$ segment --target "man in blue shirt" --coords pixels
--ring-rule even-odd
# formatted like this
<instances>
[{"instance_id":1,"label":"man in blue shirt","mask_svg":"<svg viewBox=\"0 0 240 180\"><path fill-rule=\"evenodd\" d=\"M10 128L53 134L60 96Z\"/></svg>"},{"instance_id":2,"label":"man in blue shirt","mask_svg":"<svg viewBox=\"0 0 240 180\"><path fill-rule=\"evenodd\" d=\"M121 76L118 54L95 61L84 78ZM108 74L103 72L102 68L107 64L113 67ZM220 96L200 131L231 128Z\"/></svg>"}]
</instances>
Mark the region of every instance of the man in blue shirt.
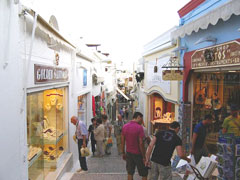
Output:
<instances>
[{"instance_id":1,"label":"man in blue shirt","mask_svg":"<svg viewBox=\"0 0 240 180\"><path fill-rule=\"evenodd\" d=\"M195 126L193 133L192 142L192 146L191 153L192 155L193 153L196 164L199 162L202 156L209 156L209 153L205 143L205 140L207 132L207 127L212 124L213 117L211 116L213 115L207 114L209 115L205 115L204 120L203 120Z\"/></svg>"},{"instance_id":2,"label":"man in blue shirt","mask_svg":"<svg viewBox=\"0 0 240 180\"><path fill-rule=\"evenodd\" d=\"M78 140L78 144L79 160L81 169L78 170L78 172L82 172L83 170L83 172L88 170L86 161L86 157L82 157L81 154L81 150L80 152L81 147L83 147L85 148L87 144L88 135L88 131L86 126L84 122L80 120L75 116L71 117L71 123L75 125L76 127L76 132L75 132L77 140Z\"/></svg>"}]
</instances>

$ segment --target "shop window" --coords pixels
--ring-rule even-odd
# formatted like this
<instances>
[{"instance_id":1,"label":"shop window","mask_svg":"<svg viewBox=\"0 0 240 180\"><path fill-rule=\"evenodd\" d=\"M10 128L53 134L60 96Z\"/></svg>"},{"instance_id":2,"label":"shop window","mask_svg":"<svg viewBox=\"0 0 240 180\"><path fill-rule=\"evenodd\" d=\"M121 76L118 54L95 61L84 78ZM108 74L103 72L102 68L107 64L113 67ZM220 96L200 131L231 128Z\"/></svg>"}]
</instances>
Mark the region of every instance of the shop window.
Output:
<instances>
[{"instance_id":1,"label":"shop window","mask_svg":"<svg viewBox=\"0 0 240 180\"><path fill-rule=\"evenodd\" d=\"M157 94L153 94L155 95L152 95L150 103L151 103L151 121L153 125L153 133L157 130L165 130L169 128L169 124L175 120L175 106L173 103L167 102L159 95Z\"/></svg>"},{"instance_id":2,"label":"shop window","mask_svg":"<svg viewBox=\"0 0 240 180\"><path fill-rule=\"evenodd\" d=\"M217 153L216 145L218 138L219 131L221 130L224 119L230 115L230 108L232 104L236 104L240 108L240 72L213 72L211 73L194 73L193 78L194 85L193 86L193 95L194 99L193 108L193 128L199 122L203 119L206 114L211 114L214 118L213 124L208 130L208 134L206 142L210 148L211 153Z\"/></svg>"},{"instance_id":3,"label":"shop window","mask_svg":"<svg viewBox=\"0 0 240 180\"><path fill-rule=\"evenodd\" d=\"M27 139L29 147L28 159L29 173L29 179L33 180L36 179L45 179L50 172L55 170L59 166L59 161L66 150L67 152L67 122L65 117L66 115L66 91L65 87L60 89L52 89L41 92L28 94L27 99Z\"/></svg>"}]
</instances>

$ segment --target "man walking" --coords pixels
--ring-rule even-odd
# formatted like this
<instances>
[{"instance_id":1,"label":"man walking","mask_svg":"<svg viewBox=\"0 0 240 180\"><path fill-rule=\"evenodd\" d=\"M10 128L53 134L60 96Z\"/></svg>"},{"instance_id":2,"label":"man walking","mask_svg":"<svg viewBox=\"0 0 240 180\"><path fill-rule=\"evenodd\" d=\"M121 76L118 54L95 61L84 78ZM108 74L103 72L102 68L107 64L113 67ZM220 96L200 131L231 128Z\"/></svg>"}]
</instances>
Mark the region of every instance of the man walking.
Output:
<instances>
[{"instance_id":1,"label":"man walking","mask_svg":"<svg viewBox=\"0 0 240 180\"><path fill-rule=\"evenodd\" d=\"M151 159L152 163L151 168L150 180L158 180L158 179L160 175L160 180L172 180L171 162L170 160L175 149L176 148L178 156L182 159L186 160L186 161L190 162L191 160L184 155L182 148L182 142L178 135L176 134L178 133L180 129L180 124L176 121L172 123L171 122L169 130L162 131L158 131L154 136L150 144L147 149L146 156L146 160L145 164L146 166L150 166L150 156L153 149L153 153Z\"/></svg>"},{"instance_id":2,"label":"man walking","mask_svg":"<svg viewBox=\"0 0 240 180\"><path fill-rule=\"evenodd\" d=\"M193 153L196 164L199 162L202 156L209 156L208 150L205 143L206 133L207 135L207 127L212 124L212 115L208 114L209 115L205 115L204 120L203 120L195 126L193 133L192 144L191 155Z\"/></svg>"},{"instance_id":3,"label":"man walking","mask_svg":"<svg viewBox=\"0 0 240 180\"><path fill-rule=\"evenodd\" d=\"M86 161L86 157L82 157L81 154L81 150L80 152L81 147L83 147L85 148L87 144L88 135L88 131L86 125L80 120L75 116L72 116L71 119L71 123L75 125L76 127L76 132L75 132L78 143L78 147L79 159L81 169L77 170L77 172L83 172L88 170Z\"/></svg>"},{"instance_id":4,"label":"man walking","mask_svg":"<svg viewBox=\"0 0 240 180\"><path fill-rule=\"evenodd\" d=\"M114 136L115 134L117 144L118 152L119 156L122 152L121 149L121 134L124 123L122 119L122 117L119 113L117 116L118 120L115 122L114 127Z\"/></svg>"},{"instance_id":5,"label":"man walking","mask_svg":"<svg viewBox=\"0 0 240 180\"><path fill-rule=\"evenodd\" d=\"M121 142L122 148L122 156L125 161L126 159L126 167L128 174L128 180L133 180L133 176L135 171L136 165L140 176L142 176L142 180L147 180L148 170L144 165L145 161L145 151L143 142L144 134L143 127L139 124L142 122L143 116L140 112L135 112L133 116L133 120L123 126L122 133L122 144ZM125 142L126 144L126 154L125 151Z\"/></svg>"},{"instance_id":6,"label":"man walking","mask_svg":"<svg viewBox=\"0 0 240 180\"><path fill-rule=\"evenodd\" d=\"M102 115L102 118L103 124L105 128L105 133L104 131L105 135L105 143L109 137L110 138L111 138L112 128L112 126L108 119L107 115ZM105 149L105 153L106 155L110 155L111 153L111 148L110 146L106 146Z\"/></svg>"}]
</instances>

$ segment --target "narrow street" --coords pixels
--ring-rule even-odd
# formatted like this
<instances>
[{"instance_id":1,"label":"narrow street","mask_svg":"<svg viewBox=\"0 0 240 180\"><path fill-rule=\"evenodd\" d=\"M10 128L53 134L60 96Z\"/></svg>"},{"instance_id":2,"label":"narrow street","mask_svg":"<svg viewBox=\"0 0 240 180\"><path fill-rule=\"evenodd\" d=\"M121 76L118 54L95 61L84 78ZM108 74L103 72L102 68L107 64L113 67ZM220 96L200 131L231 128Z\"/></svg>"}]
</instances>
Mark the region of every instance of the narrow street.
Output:
<instances>
[{"instance_id":1,"label":"narrow street","mask_svg":"<svg viewBox=\"0 0 240 180\"><path fill-rule=\"evenodd\" d=\"M87 158L88 172L83 174L84 173L68 173L60 180L96 180L94 179L101 180L120 180L127 179L127 174L125 166L125 162L120 155L118 155L116 144L116 140L117 139L113 138L114 142L111 153L111 155L107 156L106 155L102 158L94 157L90 156ZM142 178L136 173L134 177L134 179L138 180Z\"/></svg>"},{"instance_id":2,"label":"narrow street","mask_svg":"<svg viewBox=\"0 0 240 180\"><path fill-rule=\"evenodd\" d=\"M106 155L102 158L94 157L90 156L87 158L88 172L86 173L77 173L71 172L72 173L67 173L60 179L63 180L122 180L127 179L127 174L125 166L125 162L120 155L118 155L116 144L116 140L117 139L113 138L114 142L111 155L107 156ZM136 169L135 171L134 180L141 180L141 178L138 174ZM174 173L173 175L173 180L179 180L182 178L177 177Z\"/></svg>"}]
</instances>

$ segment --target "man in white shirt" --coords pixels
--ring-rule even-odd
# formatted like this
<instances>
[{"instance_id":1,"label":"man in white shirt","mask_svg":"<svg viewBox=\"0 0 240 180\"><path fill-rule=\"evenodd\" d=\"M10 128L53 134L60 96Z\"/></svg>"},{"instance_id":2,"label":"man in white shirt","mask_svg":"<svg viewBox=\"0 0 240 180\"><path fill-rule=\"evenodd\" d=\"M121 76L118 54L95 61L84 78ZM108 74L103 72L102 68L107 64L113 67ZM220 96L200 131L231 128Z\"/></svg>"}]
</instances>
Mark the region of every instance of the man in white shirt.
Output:
<instances>
[{"instance_id":1,"label":"man in white shirt","mask_svg":"<svg viewBox=\"0 0 240 180\"><path fill-rule=\"evenodd\" d=\"M78 143L79 160L81 169L77 170L79 171L77 172L86 171L88 170L86 161L86 157L82 157L81 154L81 150L80 152L81 147L83 147L85 148L87 144L88 135L88 131L86 126L84 122L80 120L75 116L72 116L71 119L71 123L75 125L76 127L76 132L75 132Z\"/></svg>"}]
</instances>

